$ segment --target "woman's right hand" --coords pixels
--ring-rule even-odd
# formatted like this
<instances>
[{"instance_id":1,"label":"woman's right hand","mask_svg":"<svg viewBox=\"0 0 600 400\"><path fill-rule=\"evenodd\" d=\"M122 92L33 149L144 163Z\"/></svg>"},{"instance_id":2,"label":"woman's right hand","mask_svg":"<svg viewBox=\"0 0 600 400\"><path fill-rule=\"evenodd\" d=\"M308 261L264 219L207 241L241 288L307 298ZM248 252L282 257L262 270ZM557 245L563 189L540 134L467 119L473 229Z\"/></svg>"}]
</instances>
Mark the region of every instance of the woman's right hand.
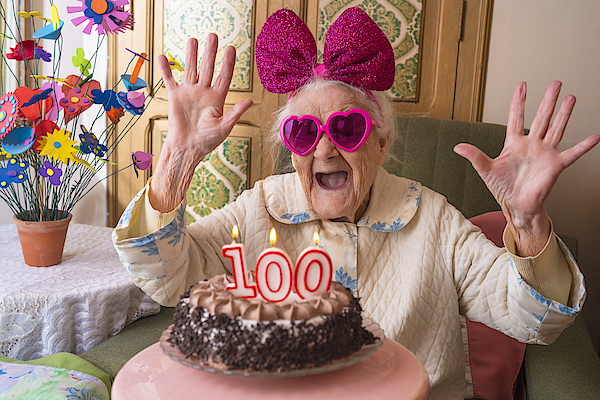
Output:
<instances>
[{"instance_id":1,"label":"woman's right hand","mask_svg":"<svg viewBox=\"0 0 600 400\"><path fill-rule=\"evenodd\" d=\"M213 86L211 86L218 43L217 35L210 33L207 38L200 71L197 70L198 41L194 38L188 41L184 75L181 85L175 82L167 59L163 54L158 57L159 67L167 89L169 102L168 125L168 134L163 145L156 170L153 175L149 197L151 205L157 210L163 212L170 212L182 201L191 181L195 168L203 158L225 140L243 113L253 104L248 98L236 104L227 113L223 113L225 100L232 78L235 62L235 50L232 46L226 49L220 72Z\"/></svg>"}]
</instances>

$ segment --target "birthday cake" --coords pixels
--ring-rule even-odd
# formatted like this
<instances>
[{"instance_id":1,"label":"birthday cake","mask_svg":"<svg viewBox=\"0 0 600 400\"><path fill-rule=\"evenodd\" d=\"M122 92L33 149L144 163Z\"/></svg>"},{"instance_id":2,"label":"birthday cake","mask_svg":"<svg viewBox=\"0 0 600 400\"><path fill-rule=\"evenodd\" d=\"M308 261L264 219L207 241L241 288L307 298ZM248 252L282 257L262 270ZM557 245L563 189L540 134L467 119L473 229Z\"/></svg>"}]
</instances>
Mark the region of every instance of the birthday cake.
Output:
<instances>
[{"instance_id":1,"label":"birthday cake","mask_svg":"<svg viewBox=\"0 0 600 400\"><path fill-rule=\"evenodd\" d=\"M329 290L304 299L293 293L283 301L275 303L259 298L246 298L236 297L225 287L234 280L229 275L218 275L209 280L195 284L181 298L176 308L169 342L185 356L207 367L222 370L237 370L249 372L282 372L319 367L350 356L365 345L375 343L375 337L362 326L361 308L356 298L338 282L331 282Z\"/></svg>"}]
</instances>

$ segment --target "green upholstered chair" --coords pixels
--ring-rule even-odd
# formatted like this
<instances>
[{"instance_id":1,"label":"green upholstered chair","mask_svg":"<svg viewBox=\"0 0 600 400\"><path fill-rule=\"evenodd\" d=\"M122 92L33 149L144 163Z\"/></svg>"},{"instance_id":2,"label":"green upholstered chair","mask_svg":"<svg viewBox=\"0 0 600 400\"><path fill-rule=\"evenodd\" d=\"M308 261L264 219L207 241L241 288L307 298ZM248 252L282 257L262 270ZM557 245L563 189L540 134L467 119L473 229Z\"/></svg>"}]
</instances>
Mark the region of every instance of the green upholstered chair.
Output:
<instances>
[{"instance_id":1,"label":"green upholstered chair","mask_svg":"<svg viewBox=\"0 0 600 400\"><path fill-rule=\"evenodd\" d=\"M476 145L492 157L498 156L504 142L505 126L491 124L399 116L398 125L404 139L396 142L390 151L397 159L384 165L390 172L416 180L446 196L450 202L469 217L500 209L495 201L468 161L453 153L452 149L458 142L468 142ZM570 327L566 329L556 342L549 346L528 345L525 353L524 374L528 399L590 399L600 397L600 361L595 352L582 318L578 317ZM158 315L143 318L126 327L122 332L80 356L114 377L125 362L138 352L158 341L162 332L171 322L173 308L163 308ZM289 172L289 150L282 148L278 173ZM573 253L577 255L577 241L573 238L563 238Z\"/></svg>"}]
</instances>

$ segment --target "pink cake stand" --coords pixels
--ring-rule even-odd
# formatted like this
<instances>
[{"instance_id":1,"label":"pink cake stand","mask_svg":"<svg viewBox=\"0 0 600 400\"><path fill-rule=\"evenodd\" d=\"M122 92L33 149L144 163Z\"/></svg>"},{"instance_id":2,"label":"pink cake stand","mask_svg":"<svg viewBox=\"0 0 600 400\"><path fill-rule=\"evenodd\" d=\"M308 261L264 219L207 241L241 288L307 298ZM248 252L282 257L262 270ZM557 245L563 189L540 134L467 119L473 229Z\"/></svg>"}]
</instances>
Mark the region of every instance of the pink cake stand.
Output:
<instances>
[{"instance_id":1,"label":"pink cake stand","mask_svg":"<svg viewBox=\"0 0 600 400\"><path fill-rule=\"evenodd\" d=\"M361 399L413 399L417 400L428 399L429 392L428 379L425 369L416 357L406 348L388 338L381 348L368 358L349 367L325 373L295 377L263 378L225 375L202 371L183 365L167 356L157 343L143 350L126 363L117 375L112 387L112 400L195 399L201 398L225 400L232 399L257 400L296 400L315 399L342 400Z\"/></svg>"}]
</instances>

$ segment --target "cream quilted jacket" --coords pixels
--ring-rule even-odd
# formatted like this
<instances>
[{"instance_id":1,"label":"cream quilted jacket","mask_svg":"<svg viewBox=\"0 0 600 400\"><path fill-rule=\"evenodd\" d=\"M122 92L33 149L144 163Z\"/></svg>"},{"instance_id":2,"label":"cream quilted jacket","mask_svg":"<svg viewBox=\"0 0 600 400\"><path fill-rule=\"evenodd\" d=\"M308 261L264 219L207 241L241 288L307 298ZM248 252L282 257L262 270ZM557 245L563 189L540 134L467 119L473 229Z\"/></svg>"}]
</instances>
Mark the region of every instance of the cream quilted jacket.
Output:
<instances>
[{"instance_id":1,"label":"cream quilted jacket","mask_svg":"<svg viewBox=\"0 0 600 400\"><path fill-rule=\"evenodd\" d=\"M136 284L161 304L173 306L190 285L212 275L230 271L229 261L221 256L221 246L232 242L231 231L233 224L239 225L241 242L245 244L247 265L253 266L259 253L269 247L268 232L274 225L278 234L277 246L283 248L294 262L303 249L311 245L313 233L319 231L322 246L328 251L334 264L334 280L340 281L357 294L366 313L381 325L386 335L411 350L423 363L429 375L432 399L462 399L464 394L465 366L459 314L488 325L526 343L550 343L571 323L583 304L585 293L583 278L571 255L554 233L543 252L535 258L520 258L493 244L442 196L413 181L391 175L379 167L368 208L357 224L322 221L308 205L297 174L277 175L256 183L253 189L245 192L235 202L187 227L183 205L169 214L161 214L151 209L145 195L146 187L129 204L113 234L114 245ZM573 278L567 306L548 299L527 283L526 272L547 262L563 263ZM505 243L509 249L514 240L505 232Z\"/></svg>"}]
</instances>

